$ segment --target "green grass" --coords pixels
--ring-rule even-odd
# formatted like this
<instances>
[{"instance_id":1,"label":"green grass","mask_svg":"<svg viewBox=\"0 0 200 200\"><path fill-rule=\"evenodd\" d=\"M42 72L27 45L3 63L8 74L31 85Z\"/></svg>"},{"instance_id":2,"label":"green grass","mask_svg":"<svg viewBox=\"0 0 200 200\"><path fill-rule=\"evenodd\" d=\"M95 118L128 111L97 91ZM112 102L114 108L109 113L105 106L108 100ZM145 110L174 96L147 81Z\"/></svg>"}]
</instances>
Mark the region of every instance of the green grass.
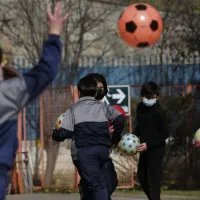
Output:
<instances>
[{"instance_id":1,"label":"green grass","mask_svg":"<svg viewBox=\"0 0 200 200\"><path fill-rule=\"evenodd\" d=\"M186 190L182 191L183 190L162 190L162 195L165 196L179 196L196 197L200 197L200 190L189 190L191 191ZM134 189L117 189L114 193L113 195L116 196L122 196L126 197L133 196L144 196L144 195L143 191ZM63 189L59 188L61 189L44 189L39 191L35 191L35 193L78 193L78 191L71 190L67 189Z\"/></svg>"},{"instance_id":2,"label":"green grass","mask_svg":"<svg viewBox=\"0 0 200 200\"><path fill-rule=\"evenodd\" d=\"M189 191L185 190L184 191L180 190L162 190L162 195L171 196L169 195L176 196L181 196L196 197L200 197L200 190L193 190ZM117 189L115 193L117 194L122 193L120 194L126 195L126 194L128 195L133 194L138 196L143 195L145 194L140 190L130 189Z\"/></svg>"},{"instance_id":3,"label":"green grass","mask_svg":"<svg viewBox=\"0 0 200 200\"><path fill-rule=\"evenodd\" d=\"M186 196L200 196L200 191L199 190L191 191L186 191L172 190L166 190L162 191L163 194L170 195Z\"/></svg>"}]
</instances>

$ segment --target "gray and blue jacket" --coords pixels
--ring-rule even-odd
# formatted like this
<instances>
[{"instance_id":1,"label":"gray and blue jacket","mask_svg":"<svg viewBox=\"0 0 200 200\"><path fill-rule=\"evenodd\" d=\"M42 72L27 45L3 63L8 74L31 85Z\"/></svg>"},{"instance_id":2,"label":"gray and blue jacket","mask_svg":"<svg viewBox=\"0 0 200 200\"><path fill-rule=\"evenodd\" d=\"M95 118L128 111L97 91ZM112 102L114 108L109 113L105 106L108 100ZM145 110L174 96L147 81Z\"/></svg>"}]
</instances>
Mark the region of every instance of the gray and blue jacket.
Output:
<instances>
[{"instance_id":1,"label":"gray and blue jacket","mask_svg":"<svg viewBox=\"0 0 200 200\"><path fill-rule=\"evenodd\" d=\"M79 101L71 106L66 112L60 128L56 133L52 135L53 140L60 142L68 139L72 138L71 154L73 159L77 159L77 149L87 146L96 145L103 145L111 148L111 136L109 130L108 121L110 121L114 127L115 131L114 133L116 137L119 141L124 127L124 118L122 114L117 110L111 106L96 100L92 97L81 97Z\"/></svg>"},{"instance_id":2,"label":"gray and blue jacket","mask_svg":"<svg viewBox=\"0 0 200 200\"><path fill-rule=\"evenodd\" d=\"M49 35L48 39L44 43L43 48L39 62L36 66L32 68L29 72L25 73L18 77L6 80L0 81L0 165L3 165L9 168L12 168L13 162L18 145L17 132L17 115L20 110L41 93L48 85L53 80L57 73L59 65L61 61L61 44L59 36L55 35Z\"/></svg>"}]
</instances>

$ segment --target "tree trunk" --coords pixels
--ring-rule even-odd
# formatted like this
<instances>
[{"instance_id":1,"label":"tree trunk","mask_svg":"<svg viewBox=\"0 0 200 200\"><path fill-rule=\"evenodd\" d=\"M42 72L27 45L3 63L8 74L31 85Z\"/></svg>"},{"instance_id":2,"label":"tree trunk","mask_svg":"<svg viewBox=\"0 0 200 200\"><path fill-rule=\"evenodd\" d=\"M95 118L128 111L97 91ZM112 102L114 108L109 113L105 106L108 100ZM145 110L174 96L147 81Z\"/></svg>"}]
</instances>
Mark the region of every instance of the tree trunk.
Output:
<instances>
[{"instance_id":1,"label":"tree trunk","mask_svg":"<svg viewBox=\"0 0 200 200\"><path fill-rule=\"evenodd\" d=\"M57 117L66 111L69 106L73 101L71 92L70 88L65 88L63 89L46 90L43 96L44 96L43 102L44 108L44 119L43 123L44 131L44 148L46 152L47 160L45 172L45 187L53 185L54 171L59 150L59 143L52 140L52 131L56 121Z\"/></svg>"},{"instance_id":2,"label":"tree trunk","mask_svg":"<svg viewBox=\"0 0 200 200\"><path fill-rule=\"evenodd\" d=\"M44 150L46 150L47 158L47 162L45 172L45 185L46 187L50 186L54 184L53 181L54 181L53 178L53 174L55 167L56 162L59 150L59 143L57 142L52 141L52 140L50 137L48 140L48 147Z\"/></svg>"},{"instance_id":3,"label":"tree trunk","mask_svg":"<svg viewBox=\"0 0 200 200\"><path fill-rule=\"evenodd\" d=\"M39 186L41 185L41 181L39 177L39 173L40 159L41 161L39 154L40 156L39 148L36 148L35 159L35 163L33 177L34 185Z\"/></svg>"}]
</instances>

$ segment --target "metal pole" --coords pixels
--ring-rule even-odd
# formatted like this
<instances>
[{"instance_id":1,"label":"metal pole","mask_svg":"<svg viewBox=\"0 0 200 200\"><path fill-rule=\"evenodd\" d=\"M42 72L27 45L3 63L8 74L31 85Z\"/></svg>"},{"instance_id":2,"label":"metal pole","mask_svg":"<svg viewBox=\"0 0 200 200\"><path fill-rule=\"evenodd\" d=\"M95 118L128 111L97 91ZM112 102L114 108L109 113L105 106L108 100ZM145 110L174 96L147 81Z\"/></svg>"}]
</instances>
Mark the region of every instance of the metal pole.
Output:
<instances>
[{"instance_id":1,"label":"metal pole","mask_svg":"<svg viewBox=\"0 0 200 200\"><path fill-rule=\"evenodd\" d=\"M44 111L43 102L43 92L40 96L40 133L41 149L41 160L42 168L41 181L41 185L43 189L45 185L45 177L44 162L44 134L43 121L44 123L43 116Z\"/></svg>"},{"instance_id":2,"label":"metal pole","mask_svg":"<svg viewBox=\"0 0 200 200\"><path fill-rule=\"evenodd\" d=\"M18 174L18 178L19 190L20 194L23 194L24 192L23 184L22 169L22 153L21 155L22 149L22 114L21 111L18 115L18 153L16 157L16 164L18 165L17 170Z\"/></svg>"},{"instance_id":3,"label":"metal pole","mask_svg":"<svg viewBox=\"0 0 200 200\"><path fill-rule=\"evenodd\" d=\"M23 111L23 133L24 147L24 152L27 152L26 138L26 108L24 108Z\"/></svg>"},{"instance_id":4,"label":"metal pole","mask_svg":"<svg viewBox=\"0 0 200 200\"><path fill-rule=\"evenodd\" d=\"M134 160L132 156L131 159L131 187L134 187ZM133 129L132 131L132 120L131 107L132 107L131 104L131 99L130 102L130 115L128 116L129 124L129 133L132 133Z\"/></svg>"}]
</instances>

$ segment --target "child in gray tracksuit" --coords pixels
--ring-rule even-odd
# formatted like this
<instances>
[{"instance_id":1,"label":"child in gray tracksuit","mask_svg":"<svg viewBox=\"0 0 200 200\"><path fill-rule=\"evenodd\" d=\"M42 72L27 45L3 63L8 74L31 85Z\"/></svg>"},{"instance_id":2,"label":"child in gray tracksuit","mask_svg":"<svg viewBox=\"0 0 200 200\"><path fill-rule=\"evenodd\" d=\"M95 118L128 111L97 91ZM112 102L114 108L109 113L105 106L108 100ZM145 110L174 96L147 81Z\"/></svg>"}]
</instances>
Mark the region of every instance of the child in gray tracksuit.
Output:
<instances>
[{"instance_id":1,"label":"child in gray tracksuit","mask_svg":"<svg viewBox=\"0 0 200 200\"><path fill-rule=\"evenodd\" d=\"M106 184L103 176L101 171L103 167L108 160L109 154L109 150L111 146L111 137L109 132L108 121L110 121L114 124L115 128L115 134L119 142L124 126L124 118L122 114L113 107L97 101L95 98L98 92L97 82L94 78L90 77L84 77L79 81L78 85L79 97L80 97L79 101L71 106L66 112L61 127L58 131L54 132L52 136L54 140L58 141L62 141L68 138L74 138L75 144L77 151L78 164L79 168L78 170L80 175L84 178L90 190L94 200L108 200L108 192ZM72 154L74 157L76 152L72 152ZM74 145L72 141L72 146Z\"/></svg>"}]
</instances>

